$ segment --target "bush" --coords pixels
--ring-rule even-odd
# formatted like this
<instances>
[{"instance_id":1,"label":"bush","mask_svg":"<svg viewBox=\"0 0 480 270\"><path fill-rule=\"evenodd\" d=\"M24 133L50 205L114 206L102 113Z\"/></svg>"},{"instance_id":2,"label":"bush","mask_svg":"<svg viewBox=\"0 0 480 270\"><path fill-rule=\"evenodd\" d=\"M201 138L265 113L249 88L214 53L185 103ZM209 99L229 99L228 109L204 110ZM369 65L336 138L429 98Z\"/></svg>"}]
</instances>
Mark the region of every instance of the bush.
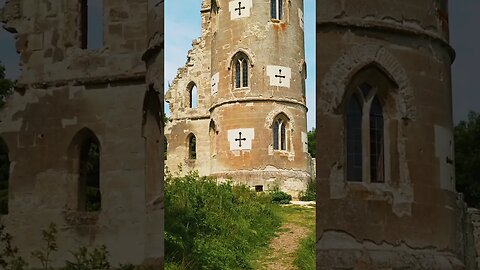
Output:
<instances>
[{"instance_id":1,"label":"bush","mask_svg":"<svg viewBox=\"0 0 480 270\"><path fill-rule=\"evenodd\" d=\"M28 265L25 260L18 255L18 249L12 245L12 236L5 230L5 226L2 224L0 224L0 265L1 269L8 270L22 270L27 269Z\"/></svg>"},{"instance_id":2,"label":"bush","mask_svg":"<svg viewBox=\"0 0 480 270\"><path fill-rule=\"evenodd\" d=\"M91 252L86 247L82 247L76 252L72 253L76 261L70 262L72 261L66 261L66 266L63 270L93 270L91 269L100 270L110 270L110 264L108 260L109 253L104 245L99 248L95 247Z\"/></svg>"},{"instance_id":3,"label":"bush","mask_svg":"<svg viewBox=\"0 0 480 270\"><path fill-rule=\"evenodd\" d=\"M305 191L301 191L299 194L299 199L302 201L315 201L316 199L316 184L315 180L311 180L307 185L307 189Z\"/></svg>"},{"instance_id":4,"label":"bush","mask_svg":"<svg viewBox=\"0 0 480 270\"><path fill-rule=\"evenodd\" d=\"M40 260L42 267L42 269L47 270L51 269L49 266L50 261L50 256L53 252L57 251L58 247L56 242L57 240L57 232L58 232L55 224L54 223L50 223L48 229L44 230L42 230L42 238L46 245L43 249L32 252L32 256Z\"/></svg>"},{"instance_id":5,"label":"bush","mask_svg":"<svg viewBox=\"0 0 480 270\"><path fill-rule=\"evenodd\" d=\"M271 195L272 197L272 201L273 203L282 204L289 204L292 199L292 196L282 191L278 190L274 190Z\"/></svg>"},{"instance_id":6,"label":"bush","mask_svg":"<svg viewBox=\"0 0 480 270\"><path fill-rule=\"evenodd\" d=\"M165 189L165 244L167 269L253 269L249 262L249 256L253 255L256 247L266 246L280 224L280 218L273 213L270 194L257 193L244 186L234 186L230 183L217 184L214 179L206 177L199 177L197 173L190 173L184 177L167 177Z\"/></svg>"}]
</instances>

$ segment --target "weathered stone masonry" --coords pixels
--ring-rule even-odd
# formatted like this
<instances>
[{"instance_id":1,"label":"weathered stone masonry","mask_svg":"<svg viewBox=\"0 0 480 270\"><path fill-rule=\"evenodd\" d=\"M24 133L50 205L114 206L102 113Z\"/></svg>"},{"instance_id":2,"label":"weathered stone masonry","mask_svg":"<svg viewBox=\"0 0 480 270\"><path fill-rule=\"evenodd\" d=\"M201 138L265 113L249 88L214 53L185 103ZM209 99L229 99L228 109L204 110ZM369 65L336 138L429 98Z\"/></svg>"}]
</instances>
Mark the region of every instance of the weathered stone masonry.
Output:
<instances>
[{"instance_id":1,"label":"weathered stone masonry","mask_svg":"<svg viewBox=\"0 0 480 270\"><path fill-rule=\"evenodd\" d=\"M211 175L222 179L230 178L239 183L265 190L271 189L276 185L295 196L304 189L311 176L309 164L311 159L306 146L306 121L305 88L306 68L304 52L303 15L303 1L279 1L283 4L282 9L272 17L270 1L243 0L239 1L218 1L204 0L201 7L202 35L193 41L184 67L180 68L166 95L166 101L170 103L171 117L166 129L168 144L168 157L166 164L171 171L178 171L179 164L184 172L197 169L201 175ZM193 84L198 91L198 107L191 106ZM196 157L192 159L190 146L192 135L196 140ZM280 134L276 144L274 136L277 124L280 131L285 124L284 135Z\"/></svg>"},{"instance_id":2,"label":"weathered stone masonry","mask_svg":"<svg viewBox=\"0 0 480 270\"><path fill-rule=\"evenodd\" d=\"M53 254L53 266L59 266L72 255L68 252L82 246L107 245L113 265L124 263L161 265L163 256L163 241L162 154L163 136L161 116L163 100L163 1L131 0L104 0L103 48L96 50L84 49L82 43L82 0L43 1L31 0L9 0L0 12L0 21L5 23L4 28L15 34L17 50L20 54L22 71L15 94L11 96L1 113L0 134L9 147L10 173L9 214L0 218L14 238L14 244L19 247L21 254L35 266L39 263L30 256L31 251L42 247L41 232L52 221L59 227L59 252ZM86 212L79 209L79 196L85 196L79 189L79 143L86 138L84 134L97 139L100 146L100 171L101 211Z\"/></svg>"},{"instance_id":3,"label":"weathered stone masonry","mask_svg":"<svg viewBox=\"0 0 480 270\"><path fill-rule=\"evenodd\" d=\"M454 57L454 50L449 46L447 0L417 0L387 1L380 0L354 1L319 0L317 4L317 111L317 269L476 269L470 218L461 199L455 191L453 156L451 81L450 67ZM381 146L379 167L372 168L372 130L364 128L372 125L372 116L363 112L360 133L362 137L360 149L349 148L349 139L355 128L346 121L356 115L351 100L363 96L361 100L369 100L371 92L375 92L383 110ZM356 168L349 164L359 157L361 161ZM381 167L381 181L372 178L378 171ZM354 170L359 170L358 178L352 178ZM367 101L365 108L371 105Z\"/></svg>"}]
</instances>

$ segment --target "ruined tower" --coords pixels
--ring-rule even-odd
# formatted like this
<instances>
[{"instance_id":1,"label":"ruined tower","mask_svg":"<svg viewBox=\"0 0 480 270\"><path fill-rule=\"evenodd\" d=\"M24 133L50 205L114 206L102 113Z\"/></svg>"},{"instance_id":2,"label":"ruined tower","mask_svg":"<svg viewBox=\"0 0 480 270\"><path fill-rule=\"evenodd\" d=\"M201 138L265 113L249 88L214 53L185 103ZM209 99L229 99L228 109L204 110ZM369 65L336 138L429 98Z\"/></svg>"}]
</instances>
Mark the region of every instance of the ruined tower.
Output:
<instances>
[{"instance_id":1,"label":"ruined tower","mask_svg":"<svg viewBox=\"0 0 480 270\"><path fill-rule=\"evenodd\" d=\"M185 66L180 68L166 95L166 100L170 103L171 117L166 130L168 145L168 155L167 164L170 170L177 170L177 165L181 164L184 170L198 170L200 174L232 179L260 190L267 190L276 185L295 196L304 189L310 176L309 169L310 158L307 149L305 90L306 68L304 50L303 1L274 0L270 1L255 1L249 0L227 1L204 0L202 4L202 36L194 41ZM198 92L198 98L193 97ZM198 104L193 104L196 99Z\"/></svg>"},{"instance_id":2,"label":"ruined tower","mask_svg":"<svg viewBox=\"0 0 480 270\"><path fill-rule=\"evenodd\" d=\"M354 1L320 0L317 4L317 175L318 179L317 206L317 269L460 269L464 269L466 261L462 223L462 212L455 188L452 126L451 65L454 59L454 51L449 44L447 0L376 0Z\"/></svg>"}]
</instances>

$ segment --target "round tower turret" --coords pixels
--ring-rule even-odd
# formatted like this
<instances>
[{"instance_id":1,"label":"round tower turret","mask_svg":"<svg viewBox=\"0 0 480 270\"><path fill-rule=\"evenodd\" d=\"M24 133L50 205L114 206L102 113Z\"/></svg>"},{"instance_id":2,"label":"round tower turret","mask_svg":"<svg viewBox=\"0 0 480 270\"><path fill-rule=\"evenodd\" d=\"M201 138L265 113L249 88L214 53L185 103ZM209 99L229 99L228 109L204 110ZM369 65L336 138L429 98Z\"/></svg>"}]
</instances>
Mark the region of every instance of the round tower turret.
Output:
<instances>
[{"instance_id":1,"label":"round tower turret","mask_svg":"<svg viewBox=\"0 0 480 270\"><path fill-rule=\"evenodd\" d=\"M462 232L462 207L457 198L454 177L452 102L451 87L451 66L455 54L448 41L448 13L446 0L376 0L354 1L322 0L317 2L317 169L318 184L317 203L317 269L463 269L468 264Z\"/></svg>"},{"instance_id":2,"label":"round tower turret","mask_svg":"<svg viewBox=\"0 0 480 270\"><path fill-rule=\"evenodd\" d=\"M309 157L306 145L306 122L305 85L306 69L304 47L303 16L303 1L276 0L268 1L238 0L234 1L212 1L211 34L211 76L211 138L213 157L211 168L212 174L221 177L230 177L262 190L277 185L295 195L306 187L306 181L310 176L308 172Z\"/></svg>"}]
</instances>

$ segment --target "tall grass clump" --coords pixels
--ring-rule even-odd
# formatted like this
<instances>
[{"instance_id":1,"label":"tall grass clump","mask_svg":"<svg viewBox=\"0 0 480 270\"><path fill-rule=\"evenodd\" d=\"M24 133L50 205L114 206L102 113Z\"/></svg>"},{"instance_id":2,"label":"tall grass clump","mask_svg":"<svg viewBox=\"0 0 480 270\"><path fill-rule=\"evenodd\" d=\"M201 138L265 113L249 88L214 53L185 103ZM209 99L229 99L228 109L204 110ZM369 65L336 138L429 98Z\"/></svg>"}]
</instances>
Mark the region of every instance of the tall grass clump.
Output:
<instances>
[{"instance_id":1,"label":"tall grass clump","mask_svg":"<svg viewBox=\"0 0 480 270\"><path fill-rule=\"evenodd\" d=\"M315 269L316 265L316 252L315 237L316 235L314 230L305 238L301 240L299 248L296 253L296 257L294 263L298 268L300 270L308 270Z\"/></svg>"},{"instance_id":2,"label":"tall grass clump","mask_svg":"<svg viewBox=\"0 0 480 270\"><path fill-rule=\"evenodd\" d=\"M257 248L267 245L269 240L274 236L275 232L280 225L280 217L274 214L273 206L270 195L251 191L247 186L233 185L229 183L217 183L214 179L207 177L201 177L194 171L183 177L177 177L167 176L165 190L165 241L166 269L207 269L211 270L222 269L253 269L249 262Z\"/></svg>"},{"instance_id":3,"label":"tall grass clump","mask_svg":"<svg viewBox=\"0 0 480 270\"><path fill-rule=\"evenodd\" d=\"M301 201L315 201L316 199L316 184L315 179L313 179L309 181L307 185L307 189L305 191L301 191L299 195L300 202Z\"/></svg>"}]
</instances>

